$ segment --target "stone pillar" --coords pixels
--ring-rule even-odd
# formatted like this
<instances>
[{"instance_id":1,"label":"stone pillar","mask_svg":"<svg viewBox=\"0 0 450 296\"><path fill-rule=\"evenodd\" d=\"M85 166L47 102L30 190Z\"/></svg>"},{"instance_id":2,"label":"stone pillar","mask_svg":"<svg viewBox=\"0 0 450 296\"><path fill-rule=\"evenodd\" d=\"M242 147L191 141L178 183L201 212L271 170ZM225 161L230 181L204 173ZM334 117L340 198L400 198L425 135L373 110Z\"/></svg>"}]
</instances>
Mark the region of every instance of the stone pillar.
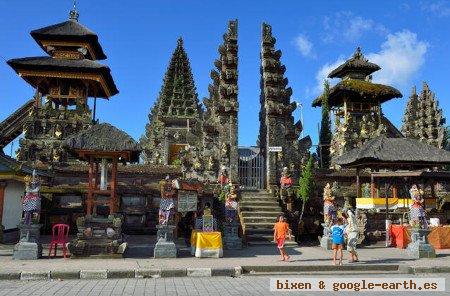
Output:
<instances>
[{"instance_id":1,"label":"stone pillar","mask_svg":"<svg viewBox=\"0 0 450 296\"><path fill-rule=\"evenodd\" d=\"M4 202L5 194L5 190L7 185L6 182L0 182L0 230L3 223L3 219L2 221L3 216Z\"/></svg>"},{"instance_id":2,"label":"stone pillar","mask_svg":"<svg viewBox=\"0 0 450 296\"><path fill-rule=\"evenodd\" d=\"M177 249L175 244L173 240L173 234L175 227L174 225L157 225L157 242L154 248L154 258L177 258Z\"/></svg>"},{"instance_id":3,"label":"stone pillar","mask_svg":"<svg viewBox=\"0 0 450 296\"><path fill-rule=\"evenodd\" d=\"M6 182L0 182L0 243L4 242L3 241L3 231L4 227L3 226L3 222L2 217L3 219L4 198L5 190L6 186Z\"/></svg>"},{"instance_id":4,"label":"stone pillar","mask_svg":"<svg viewBox=\"0 0 450 296\"><path fill-rule=\"evenodd\" d=\"M408 244L407 251L411 257L418 259L423 258L436 258L435 250L431 244L429 244L427 237L430 232L430 229L413 229L411 236L412 242Z\"/></svg>"},{"instance_id":5,"label":"stone pillar","mask_svg":"<svg viewBox=\"0 0 450 296\"><path fill-rule=\"evenodd\" d=\"M224 239L223 237L224 243L224 247L227 249L242 249L242 240L239 236L239 222L235 221L231 221L233 222L228 222L224 223Z\"/></svg>"},{"instance_id":6,"label":"stone pillar","mask_svg":"<svg viewBox=\"0 0 450 296\"><path fill-rule=\"evenodd\" d=\"M331 231L329 227L326 223L322 223L323 229L323 236L321 237L319 237L321 247L326 250L331 250L332 248L332 242L331 235Z\"/></svg>"}]
</instances>

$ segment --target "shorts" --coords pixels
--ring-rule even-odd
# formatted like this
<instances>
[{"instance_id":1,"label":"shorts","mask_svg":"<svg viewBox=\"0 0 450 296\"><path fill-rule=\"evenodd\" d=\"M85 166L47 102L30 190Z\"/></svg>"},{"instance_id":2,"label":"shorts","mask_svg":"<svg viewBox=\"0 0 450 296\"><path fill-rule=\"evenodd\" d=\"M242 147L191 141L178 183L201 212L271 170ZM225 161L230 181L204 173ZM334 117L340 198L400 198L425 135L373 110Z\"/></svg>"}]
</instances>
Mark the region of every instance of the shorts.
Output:
<instances>
[{"instance_id":1,"label":"shorts","mask_svg":"<svg viewBox=\"0 0 450 296\"><path fill-rule=\"evenodd\" d=\"M285 238L281 238L277 239L277 247L280 249L284 248Z\"/></svg>"},{"instance_id":2,"label":"shorts","mask_svg":"<svg viewBox=\"0 0 450 296\"><path fill-rule=\"evenodd\" d=\"M332 249L335 250L339 250L343 249L343 243L333 243L332 245Z\"/></svg>"}]
</instances>

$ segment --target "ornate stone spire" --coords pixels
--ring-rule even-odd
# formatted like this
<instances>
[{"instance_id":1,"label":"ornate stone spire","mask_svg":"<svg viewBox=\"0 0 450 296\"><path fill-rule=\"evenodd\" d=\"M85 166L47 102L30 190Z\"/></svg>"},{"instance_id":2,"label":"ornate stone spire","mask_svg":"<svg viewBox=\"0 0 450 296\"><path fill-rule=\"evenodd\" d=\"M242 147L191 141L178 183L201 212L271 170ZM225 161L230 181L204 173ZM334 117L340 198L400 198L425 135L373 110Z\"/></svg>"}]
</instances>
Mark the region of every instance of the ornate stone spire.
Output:
<instances>
[{"instance_id":1,"label":"ornate stone spire","mask_svg":"<svg viewBox=\"0 0 450 296\"><path fill-rule=\"evenodd\" d=\"M79 15L79 14L76 7L76 0L73 0L73 8L70 10L69 17L70 20L78 21Z\"/></svg>"},{"instance_id":2,"label":"ornate stone spire","mask_svg":"<svg viewBox=\"0 0 450 296\"><path fill-rule=\"evenodd\" d=\"M438 101L434 94L429 88L428 84L425 82L423 82L423 88L419 96L419 102L417 110L417 124L416 128L418 132L416 137L420 140L424 142L435 146L439 148L444 148L444 143L445 129L444 125L446 121L443 115L442 109L439 108Z\"/></svg>"},{"instance_id":3,"label":"ornate stone spire","mask_svg":"<svg viewBox=\"0 0 450 296\"><path fill-rule=\"evenodd\" d=\"M272 27L264 22L262 25L261 60L261 80L260 84L261 88L260 102L261 106L260 115L260 124L259 145L266 157L267 181L269 186L277 183L282 167L288 167L292 173L299 172L303 156L307 153L310 143L309 137L299 140L300 134L303 128L300 121L294 122L293 112L297 107L297 102L291 102L292 89L288 85L288 79L283 76L287 68L281 63L281 51L275 49L276 40L272 35ZM282 147L282 153L269 153L267 148L272 146L277 146Z\"/></svg>"},{"instance_id":4,"label":"ornate stone spire","mask_svg":"<svg viewBox=\"0 0 450 296\"><path fill-rule=\"evenodd\" d=\"M146 162L162 164L171 164L177 160L178 149L184 145L188 144L197 147L196 143L200 136L200 125L203 112L199 102L188 57L184 49L182 37L177 40L177 46L172 56L167 69L159 95L149 115L149 122L146 127L145 135L141 139L141 144L144 150L144 157Z\"/></svg>"},{"instance_id":5,"label":"ornate stone spire","mask_svg":"<svg viewBox=\"0 0 450 296\"><path fill-rule=\"evenodd\" d=\"M419 101L415 86L413 86L411 93L411 94L407 103L403 120L403 124L401 130L405 137L410 138L418 138L418 130L416 129L417 119L417 113Z\"/></svg>"}]
</instances>

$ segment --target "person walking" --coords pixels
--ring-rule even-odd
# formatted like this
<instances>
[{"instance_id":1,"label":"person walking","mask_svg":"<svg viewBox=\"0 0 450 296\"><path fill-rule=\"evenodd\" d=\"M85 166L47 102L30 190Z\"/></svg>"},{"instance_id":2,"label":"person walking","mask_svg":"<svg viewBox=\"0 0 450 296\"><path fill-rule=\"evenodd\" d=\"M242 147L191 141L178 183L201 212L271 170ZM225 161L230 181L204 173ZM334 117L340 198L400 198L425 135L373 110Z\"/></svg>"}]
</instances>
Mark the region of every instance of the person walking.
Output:
<instances>
[{"instance_id":1,"label":"person walking","mask_svg":"<svg viewBox=\"0 0 450 296\"><path fill-rule=\"evenodd\" d=\"M342 265L343 253L344 237L344 233L345 227L343 224L343 220L340 216L337 220L336 224L334 224L331 228L332 238L333 260L333 264L336 265L336 260L339 260L339 265ZM339 252L339 257L338 255Z\"/></svg>"},{"instance_id":2,"label":"person walking","mask_svg":"<svg viewBox=\"0 0 450 296\"><path fill-rule=\"evenodd\" d=\"M349 252L350 256L349 263L357 262L359 261L357 251L356 253L356 248L359 234L358 229L356 217L352 210L349 209L347 212L347 227L346 225L345 231L347 238L347 251Z\"/></svg>"},{"instance_id":3,"label":"person walking","mask_svg":"<svg viewBox=\"0 0 450 296\"><path fill-rule=\"evenodd\" d=\"M289 261L290 257L291 256L287 255L284 245L287 236L290 241L291 239L291 235L288 223L286 222L286 218L282 215L280 215L277 220L277 221L274 226L274 240L277 244L277 249L278 247L281 257L281 261Z\"/></svg>"}]
</instances>

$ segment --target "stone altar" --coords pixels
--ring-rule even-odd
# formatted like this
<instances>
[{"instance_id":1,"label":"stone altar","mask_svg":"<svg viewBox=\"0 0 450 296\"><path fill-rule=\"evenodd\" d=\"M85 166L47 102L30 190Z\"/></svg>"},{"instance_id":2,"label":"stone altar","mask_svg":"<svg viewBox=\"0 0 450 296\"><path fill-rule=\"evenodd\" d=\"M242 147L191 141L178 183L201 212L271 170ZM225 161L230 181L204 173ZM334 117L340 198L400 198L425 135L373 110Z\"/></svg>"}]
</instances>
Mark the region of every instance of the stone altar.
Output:
<instances>
[{"instance_id":1,"label":"stone altar","mask_svg":"<svg viewBox=\"0 0 450 296\"><path fill-rule=\"evenodd\" d=\"M411 235L412 241L409 245L408 243L407 251L409 255L416 259L425 258L436 258L436 254L434 249L432 245L428 241L427 237L430 232L430 229L414 229Z\"/></svg>"},{"instance_id":2,"label":"stone altar","mask_svg":"<svg viewBox=\"0 0 450 296\"><path fill-rule=\"evenodd\" d=\"M176 227L173 225L169 225L165 224L163 225L157 225L158 230L157 233L157 242L154 248L154 258L177 258L177 248L173 240L173 232Z\"/></svg>"},{"instance_id":3,"label":"stone altar","mask_svg":"<svg viewBox=\"0 0 450 296\"><path fill-rule=\"evenodd\" d=\"M40 242L40 229L42 226L42 224L26 224L22 223L18 226L20 230L20 239L18 243L14 246L13 255L13 260L34 260L38 259L42 257L42 245Z\"/></svg>"}]
</instances>

